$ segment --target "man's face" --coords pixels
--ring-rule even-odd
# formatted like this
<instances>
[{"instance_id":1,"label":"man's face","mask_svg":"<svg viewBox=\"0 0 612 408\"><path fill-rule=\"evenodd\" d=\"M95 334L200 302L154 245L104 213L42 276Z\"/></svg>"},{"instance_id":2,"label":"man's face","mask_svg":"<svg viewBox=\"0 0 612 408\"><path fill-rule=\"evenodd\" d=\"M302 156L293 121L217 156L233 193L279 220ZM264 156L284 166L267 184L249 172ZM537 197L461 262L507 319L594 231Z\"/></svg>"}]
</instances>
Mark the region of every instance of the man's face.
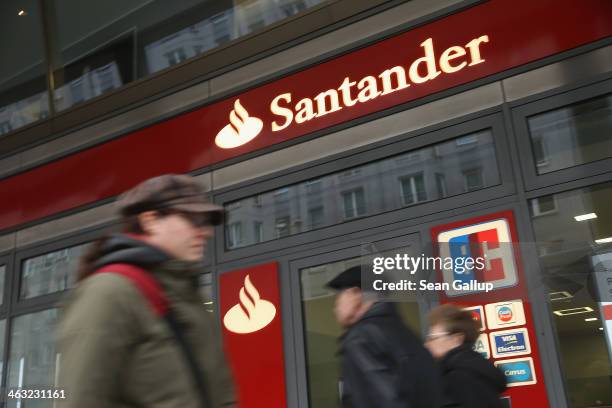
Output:
<instances>
[{"instance_id":1,"label":"man's face","mask_svg":"<svg viewBox=\"0 0 612 408\"><path fill-rule=\"evenodd\" d=\"M354 288L343 289L336 295L334 312L337 322L342 326L346 328L353 324L357 319L357 315L362 302L362 291L358 288L354 287Z\"/></svg>"},{"instance_id":2,"label":"man's face","mask_svg":"<svg viewBox=\"0 0 612 408\"><path fill-rule=\"evenodd\" d=\"M437 324L430 327L430 329L426 339L425 345L435 359L439 359L445 356L451 350L462 345L463 343L463 335L457 334L450 334L444 325L440 324Z\"/></svg>"},{"instance_id":3,"label":"man's face","mask_svg":"<svg viewBox=\"0 0 612 408\"><path fill-rule=\"evenodd\" d=\"M173 257L180 260L191 261L200 261L204 256L208 239L212 237L214 233L214 227L207 225L201 225L198 218L202 214L192 213L174 213L162 216L152 211L141 214L141 223L148 236L148 241Z\"/></svg>"}]
</instances>

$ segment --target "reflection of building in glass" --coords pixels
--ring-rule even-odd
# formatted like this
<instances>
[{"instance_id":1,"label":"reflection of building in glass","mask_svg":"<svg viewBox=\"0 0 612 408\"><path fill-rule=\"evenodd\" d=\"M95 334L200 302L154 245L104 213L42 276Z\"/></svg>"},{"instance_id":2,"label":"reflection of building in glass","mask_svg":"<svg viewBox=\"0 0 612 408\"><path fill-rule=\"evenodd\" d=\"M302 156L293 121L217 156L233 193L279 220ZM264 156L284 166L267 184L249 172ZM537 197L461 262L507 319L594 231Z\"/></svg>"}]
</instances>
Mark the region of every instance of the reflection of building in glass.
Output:
<instances>
[{"instance_id":1,"label":"reflection of building in glass","mask_svg":"<svg viewBox=\"0 0 612 408\"><path fill-rule=\"evenodd\" d=\"M75 274L80 257L85 246L81 245L76 247L65 249L28 259L24 263L20 293L20 298L28 298L61 291L72 287L75 281Z\"/></svg>"},{"instance_id":2,"label":"reflection of building in glass","mask_svg":"<svg viewBox=\"0 0 612 408\"><path fill-rule=\"evenodd\" d=\"M211 49L221 45L233 39L232 33L233 19L233 10L230 9L208 18L196 24L181 30L171 35L149 44L145 46L145 53L147 61L148 72L152 73L169 67Z\"/></svg>"},{"instance_id":3,"label":"reflection of building in glass","mask_svg":"<svg viewBox=\"0 0 612 408\"><path fill-rule=\"evenodd\" d=\"M538 173L543 174L585 163L591 162L609 157L612 150L612 139L610 135L612 131L612 96L608 95L599 98L536 115L528 119L533 153Z\"/></svg>"},{"instance_id":4,"label":"reflection of building in glass","mask_svg":"<svg viewBox=\"0 0 612 408\"><path fill-rule=\"evenodd\" d=\"M234 9L230 9L207 18L195 24L145 46L148 73L152 73L164 69L212 49L278 21L296 14L319 3L324 0L252 0L248 1L235 1Z\"/></svg>"},{"instance_id":5,"label":"reflection of building in glass","mask_svg":"<svg viewBox=\"0 0 612 408\"><path fill-rule=\"evenodd\" d=\"M610 380L612 355L602 359L608 352L600 315L600 302L606 301L597 283L604 275L612 272L603 268L601 260L610 258L612 245L596 243L598 239L612 236L612 212L609 207L612 196L612 184L607 184L531 199L531 214L541 266L542 283L550 301L550 307L558 337L559 349L568 387L576 406L590 406L593 395L610 399Z\"/></svg>"},{"instance_id":6,"label":"reflection of building in glass","mask_svg":"<svg viewBox=\"0 0 612 408\"><path fill-rule=\"evenodd\" d=\"M227 206L228 220L226 227L226 244L229 249L280 238L358 218L457 195L499 184L499 174L490 131L484 131L439 144L378 161L302 183L281 188L275 191L232 203Z\"/></svg>"},{"instance_id":7,"label":"reflection of building in glass","mask_svg":"<svg viewBox=\"0 0 612 408\"><path fill-rule=\"evenodd\" d=\"M42 92L11 104L0 107L0 135L8 133L11 131L27 125L41 119L46 119L49 115L49 104L47 92Z\"/></svg>"},{"instance_id":8,"label":"reflection of building in glass","mask_svg":"<svg viewBox=\"0 0 612 408\"><path fill-rule=\"evenodd\" d=\"M91 70L86 69L81 76L62 86L57 88L54 93L55 102L58 110L63 110L75 104L103 94L111 90L119 88L123 85L118 66L115 61Z\"/></svg>"},{"instance_id":9,"label":"reflection of building in glass","mask_svg":"<svg viewBox=\"0 0 612 408\"><path fill-rule=\"evenodd\" d=\"M58 314L56 309L51 309L40 312L24 315L15 319L11 330L11 349L9 359L7 384L12 388L36 388L42 385L51 386L55 383L55 373L57 356L55 349L53 337L48 335L56 328ZM27 407L53 407L52 400L29 400ZM23 399L20 405L17 399L9 399L7 407L14 407L23 406Z\"/></svg>"}]
</instances>

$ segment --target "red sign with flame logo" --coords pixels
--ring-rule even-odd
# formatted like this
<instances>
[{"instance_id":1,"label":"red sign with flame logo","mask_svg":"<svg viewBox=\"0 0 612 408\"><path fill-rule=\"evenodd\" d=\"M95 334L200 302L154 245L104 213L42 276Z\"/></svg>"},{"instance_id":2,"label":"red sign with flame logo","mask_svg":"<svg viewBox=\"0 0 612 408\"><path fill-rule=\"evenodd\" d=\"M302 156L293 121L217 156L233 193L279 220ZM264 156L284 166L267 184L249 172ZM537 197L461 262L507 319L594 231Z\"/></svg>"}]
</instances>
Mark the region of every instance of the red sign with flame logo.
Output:
<instances>
[{"instance_id":1,"label":"red sign with flame logo","mask_svg":"<svg viewBox=\"0 0 612 408\"><path fill-rule=\"evenodd\" d=\"M165 173L184 173L287 141L411 101L553 55L612 35L612 0L576 0L491 0L277 80L173 118L109 142L0 181L0 190L4 199L0 200L0 229L16 225L116 195L146 178Z\"/></svg>"},{"instance_id":2,"label":"red sign with flame logo","mask_svg":"<svg viewBox=\"0 0 612 408\"><path fill-rule=\"evenodd\" d=\"M528 299L528 292L521 261L513 211L505 211L434 227L431 231L435 253L442 257L474 257L481 256L486 259L486 267L480 273L468 274L454 274L454 269L439 271L438 281L450 283L451 280L460 279L491 283L492 290L488 292L479 290L446 290L440 294L440 303L456 303L479 313L478 319L483 332L479 340L481 349L476 349L488 358L494 359L494 363L507 375L508 390L505 394L510 397L512 407L547 407L549 404L541 366L536 332ZM506 336L515 342L511 345L495 343ZM487 314L483 322L482 313Z\"/></svg>"},{"instance_id":3,"label":"red sign with flame logo","mask_svg":"<svg viewBox=\"0 0 612 408\"><path fill-rule=\"evenodd\" d=\"M278 263L269 263L220 274L219 282L220 306L225 346L237 385L240 408L286 408L285 369L278 270Z\"/></svg>"}]
</instances>

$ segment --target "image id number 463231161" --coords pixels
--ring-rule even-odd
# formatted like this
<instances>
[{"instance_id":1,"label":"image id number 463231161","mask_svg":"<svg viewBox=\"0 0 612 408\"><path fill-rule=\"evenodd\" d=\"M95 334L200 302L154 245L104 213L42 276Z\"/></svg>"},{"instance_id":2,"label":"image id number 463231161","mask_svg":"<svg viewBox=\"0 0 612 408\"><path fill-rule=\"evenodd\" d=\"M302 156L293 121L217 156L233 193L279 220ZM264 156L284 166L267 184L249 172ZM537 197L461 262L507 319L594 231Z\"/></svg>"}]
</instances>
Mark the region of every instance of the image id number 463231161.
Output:
<instances>
[{"instance_id":1,"label":"image id number 463231161","mask_svg":"<svg viewBox=\"0 0 612 408\"><path fill-rule=\"evenodd\" d=\"M66 399L66 394L65 390L52 388L46 389L31 389L11 388L7 394L8 398L13 399Z\"/></svg>"}]
</instances>

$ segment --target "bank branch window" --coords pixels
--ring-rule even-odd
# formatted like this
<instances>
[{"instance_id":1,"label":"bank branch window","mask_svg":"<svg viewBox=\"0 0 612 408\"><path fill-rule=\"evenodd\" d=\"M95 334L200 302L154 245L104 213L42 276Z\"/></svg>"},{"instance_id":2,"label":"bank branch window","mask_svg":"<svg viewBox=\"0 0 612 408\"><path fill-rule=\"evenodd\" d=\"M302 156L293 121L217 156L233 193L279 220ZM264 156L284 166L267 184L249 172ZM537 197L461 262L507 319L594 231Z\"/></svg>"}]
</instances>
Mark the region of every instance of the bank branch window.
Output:
<instances>
[{"instance_id":1,"label":"bank branch window","mask_svg":"<svg viewBox=\"0 0 612 408\"><path fill-rule=\"evenodd\" d=\"M50 389L57 386L56 379L56 371L60 356L56 353L54 333L58 319L58 309L50 309L44 311L23 315L12 319L9 350L7 388L12 389ZM26 407L31 408L50 408L54 406L53 400L47 399L32 399L24 400L16 398L8 398L7 407L12 408Z\"/></svg>"},{"instance_id":2,"label":"bank branch window","mask_svg":"<svg viewBox=\"0 0 612 408\"><path fill-rule=\"evenodd\" d=\"M2 265L0 267L0 305L4 303L4 288L6 272L6 266Z\"/></svg>"},{"instance_id":3,"label":"bank branch window","mask_svg":"<svg viewBox=\"0 0 612 408\"><path fill-rule=\"evenodd\" d=\"M561 363L565 378L570 408L612 406L612 208L612 182L587 188L565 192L532 200L530 207L541 268L542 282L546 291L555 328Z\"/></svg>"},{"instance_id":4,"label":"bank branch window","mask_svg":"<svg viewBox=\"0 0 612 408\"><path fill-rule=\"evenodd\" d=\"M225 246L229 249L239 248L353 220L360 217L368 216L483 189L500 184L500 179L495 152L492 130L483 130L433 145L403 153L387 158L260 194L256 196L226 203L225 208L227 212ZM240 221L244 228L242 242L235 241L228 227ZM257 231L254 225L262 225Z\"/></svg>"},{"instance_id":5,"label":"bank branch window","mask_svg":"<svg viewBox=\"0 0 612 408\"><path fill-rule=\"evenodd\" d=\"M302 304L308 384L309 406L313 408L337 408L339 399L338 387L340 378L340 364L338 356L338 338L343 332L342 327L335 321L334 312L335 292L325 286L327 282L350 267L359 265L361 257L300 269ZM416 333L420 333L420 318L418 303L414 299L410 301L393 302L405 323ZM418 251L405 250L405 252L416 256Z\"/></svg>"},{"instance_id":6,"label":"bank branch window","mask_svg":"<svg viewBox=\"0 0 612 408\"><path fill-rule=\"evenodd\" d=\"M22 265L20 287L19 295L21 299L26 299L61 291L68 289L74 286L79 260L85 249L87 244L86 244L63 249L26 259Z\"/></svg>"},{"instance_id":7,"label":"bank branch window","mask_svg":"<svg viewBox=\"0 0 612 408\"><path fill-rule=\"evenodd\" d=\"M535 162L538 174L543 174L612 157L612 93L607 95L531 116L527 120Z\"/></svg>"}]
</instances>

